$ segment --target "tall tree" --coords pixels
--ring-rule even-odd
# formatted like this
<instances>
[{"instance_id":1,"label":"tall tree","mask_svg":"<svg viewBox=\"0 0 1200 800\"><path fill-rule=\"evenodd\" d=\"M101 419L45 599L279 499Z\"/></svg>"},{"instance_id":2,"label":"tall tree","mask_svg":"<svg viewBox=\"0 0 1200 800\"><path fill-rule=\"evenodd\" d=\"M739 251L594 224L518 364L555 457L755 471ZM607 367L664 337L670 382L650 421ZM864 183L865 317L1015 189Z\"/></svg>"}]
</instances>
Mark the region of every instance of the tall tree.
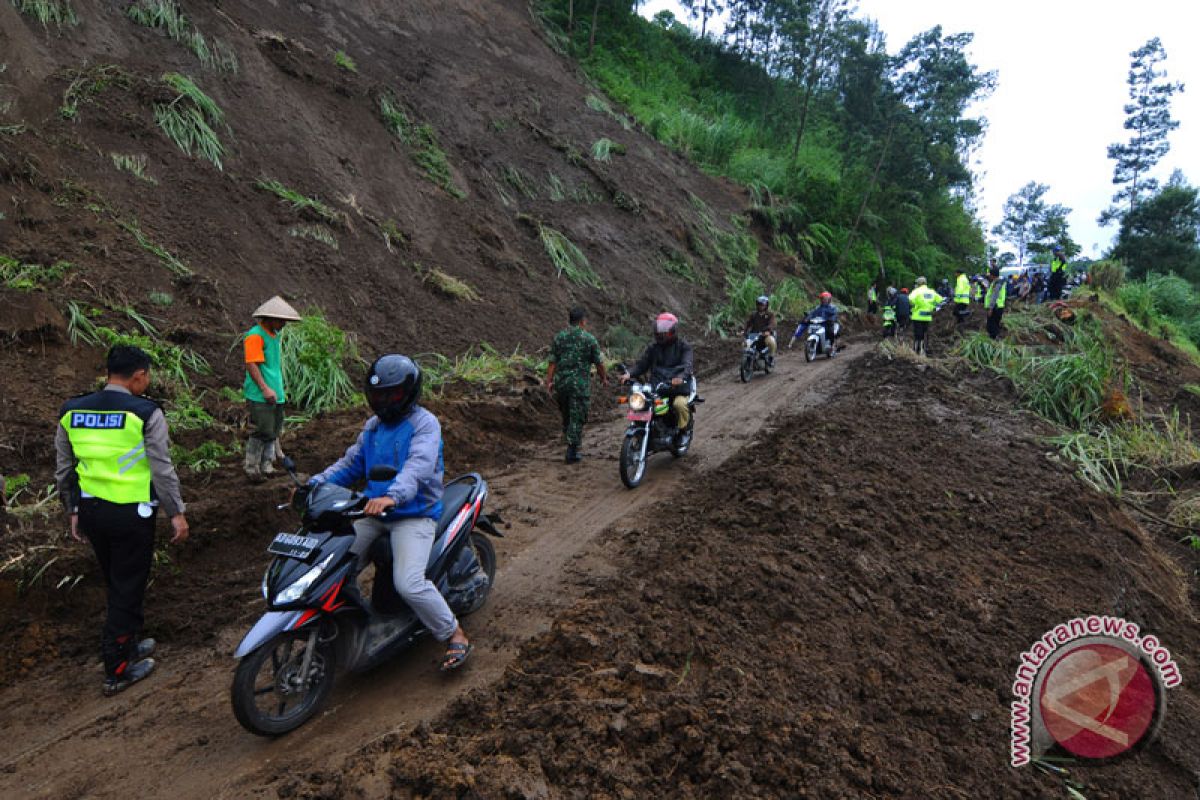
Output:
<instances>
[{"instance_id":1,"label":"tall tree","mask_svg":"<svg viewBox=\"0 0 1200 800\"><path fill-rule=\"evenodd\" d=\"M707 26L710 18L721 13L724 9L726 4L725 0L682 0L682 4L692 19L699 19L701 23L701 38L707 37Z\"/></svg>"},{"instance_id":2,"label":"tall tree","mask_svg":"<svg viewBox=\"0 0 1200 800\"><path fill-rule=\"evenodd\" d=\"M993 233L1016 248L1018 265L1024 265L1030 243L1037 240L1039 225L1043 225L1047 207L1043 196L1050 190L1047 185L1031 181L1008 198L1003 207L1003 217L1001 222L993 228Z\"/></svg>"},{"instance_id":3,"label":"tall tree","mask_svg":"<svg viewBox=\"0 0 1200 800\"><path fill-rule=\"evenodd\" d=\"M1124 128L1132 133L1127 143L1114 143L1108 147L1108 157L1116 162L1114 166L1113 184L1122 187L1113 196L1114 205L1102 212L1099 218L1100 224L1105 225L1136 209L1141 194L1153 194L1158 188L1157 181L1147 176L1147 172L1153 168L1169 150L1168 134L1180 124L1171 118L1170 107L1171 96L1184 90L1184 83L1166 81L1167 71L1158 68L1167 56L1158 37L1154 37L1141 47L1131 53L1131 67L1127 80L1130 102L1123 107L1126 117Z\"/></svg>"},{"instance_id":4,"label":"tall tree","mask_svg":"<svg viewBox=\"0 0 1200 800\"><path fill-rule=\"evenodd\" d=\"M1123 217L1120 232L1112 256L1125 260L1133 277L1143 277L1149 272L1175 272L1195 282L1200 282L1200 191L1188 184L1178 171L1161 191L1139 204L1136 209Z\"/></svg>"}]
</instances>

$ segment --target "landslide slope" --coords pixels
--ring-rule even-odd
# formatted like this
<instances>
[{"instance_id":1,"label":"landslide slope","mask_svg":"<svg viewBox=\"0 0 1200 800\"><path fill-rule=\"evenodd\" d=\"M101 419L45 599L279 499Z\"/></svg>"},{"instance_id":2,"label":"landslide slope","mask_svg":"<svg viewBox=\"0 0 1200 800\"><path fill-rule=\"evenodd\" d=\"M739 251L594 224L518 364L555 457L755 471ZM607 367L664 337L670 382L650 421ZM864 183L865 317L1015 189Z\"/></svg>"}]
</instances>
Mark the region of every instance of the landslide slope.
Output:
<instances>
[{"instance_id":1,"label":"landslide slope","mask_svg":"<svg viewBox=\"0 0 1200 800\"><path fill-rule=\"evenodd\" d=\"M525 2L357 0L332 4L262 2L178 3L188 20L182 37L201 32L210 51L234 56L236 70L205 65L179 39L130 19L128 2L74 0L78 25L44 27L5 1L0 11L0 254L29 265L71 264L30 292L0 287L0 334L23 345L0 354L0 367L11 375L36 370L39 391L5 380L0 398L0 472L47 470L50 458L47 422L62 395L88 387L101 350L69 347L66 312L72 302L118 330L134 330L128 308L149 319L166 339L197 351L215 366L211 386L240 382L239 355L231 347L258 301L279 291L303 307L319 307L342 329L359 334L366 357L384 349L452 353L484 341L502 349L539 347L576 301L590 305L598 332L622 325L640 331L648 314L669 306L698 328L723 288L724 268L736 260L753 265L757 248L730 224L741 200L736 190L710 178L633 127L544 42ZM191 102L163 79L168 72L186 75L218 106L222 120L207 119L224 149L220 166L182 152L155 122L162 108L191 109ZM578 244L596 277L590 286L558 273L540 239L543 224ZM259 185L272 180L322 205L298 209ZM118 167L114 156L144 158L141 177ZM613 143L607 162L593 157L593 145L603 138Z\"/></svg>"}]
</instances>

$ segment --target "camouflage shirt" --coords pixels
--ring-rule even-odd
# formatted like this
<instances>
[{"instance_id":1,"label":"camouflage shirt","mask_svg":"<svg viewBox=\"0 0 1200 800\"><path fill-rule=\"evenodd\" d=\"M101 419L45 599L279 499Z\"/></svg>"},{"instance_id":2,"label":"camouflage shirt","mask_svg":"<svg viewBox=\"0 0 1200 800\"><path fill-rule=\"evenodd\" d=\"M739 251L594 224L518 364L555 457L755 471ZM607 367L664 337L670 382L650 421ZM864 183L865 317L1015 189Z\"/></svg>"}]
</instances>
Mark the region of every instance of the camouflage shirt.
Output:
<instances>
[{"instance_id":1,"label":"camouflage shirt","mask_svg":"<svg viewBox=\"0 0 1200 800\"><path fill-rule=\"evenodd\" d=\"M572 326L556 334L551 347L549 361L557 365L554 380L556 389L586 393L590 392L590 376L592 364L598 366L602 363L599 344L593 335L577 326Z\"/></svg>"}]
</instances>

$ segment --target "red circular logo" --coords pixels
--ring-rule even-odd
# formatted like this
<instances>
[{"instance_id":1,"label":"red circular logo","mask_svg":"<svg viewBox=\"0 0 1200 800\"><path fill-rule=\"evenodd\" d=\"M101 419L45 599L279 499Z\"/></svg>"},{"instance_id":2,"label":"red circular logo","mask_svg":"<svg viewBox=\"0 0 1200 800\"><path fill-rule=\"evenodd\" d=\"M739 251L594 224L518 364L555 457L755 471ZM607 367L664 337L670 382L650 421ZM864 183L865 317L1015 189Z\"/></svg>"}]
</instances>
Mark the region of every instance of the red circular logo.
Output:
<instances>
[{"instance_id":1,"label":"red circular logo","mask_svg":"<svg viewBox=\"0 0 1200 800\"><path fill-rule=\"evenodd\" d=\"M1141 659L1122 648L1113 644L1089 643L1065 650L1047 669L1038 699L1045 728L1057 743L1075 756L1091 759L1111 758L1131 750L1143 741L1151 731L1160 703L1160 695L1154 679Z\"/></svg>"}]
</instances>

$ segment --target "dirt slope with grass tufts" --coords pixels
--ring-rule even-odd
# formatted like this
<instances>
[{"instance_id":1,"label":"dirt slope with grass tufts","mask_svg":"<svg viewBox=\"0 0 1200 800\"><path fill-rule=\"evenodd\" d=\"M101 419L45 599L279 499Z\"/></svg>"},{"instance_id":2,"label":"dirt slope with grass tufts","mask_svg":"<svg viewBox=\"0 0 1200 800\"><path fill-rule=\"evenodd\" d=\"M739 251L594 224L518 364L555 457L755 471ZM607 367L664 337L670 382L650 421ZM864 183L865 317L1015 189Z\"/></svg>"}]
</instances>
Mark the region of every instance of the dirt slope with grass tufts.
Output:
<instances>
[{"instance_id":1,"label":"dirt slope with grass tufts","mask_svg":"<svg viewBox=\"0 0 1200 800\"><path fill-rule=\"evenodd\" d=\"M8 381L0 389L0 441L22 440L17 455L0 449L0 472L30 471L29 459L46 465L44 422L61 397L88 387L102 348L68 348L67 307L73 302L96 322L123 332L138 330L137 314L165 339L202 354L215 372L201 387L240 382L237 353L229 350L253 306L280 291L300 307L318 307L339 328L357 334L367 357L385 349L454 354L485 341L505 352L540 349L574 303L591 306L598 334L643 333L648 315L669 306L696 331L723 295L727 265L754 266L758 245L730 223L746 199L640 132L580 80L573 66L544 43L526 2L340 2L335 4L73 0L77 25L40 24L7 1L0 4L0 256L35 267L33 282L0 280L0 333L22 345L0 354L0 368L11 375L36 370L39 392ZM770 274L778 258L763 248L763 275ZM604 161L593 157L594 143L612 141Z\"/></svg>"}]
</instances>

